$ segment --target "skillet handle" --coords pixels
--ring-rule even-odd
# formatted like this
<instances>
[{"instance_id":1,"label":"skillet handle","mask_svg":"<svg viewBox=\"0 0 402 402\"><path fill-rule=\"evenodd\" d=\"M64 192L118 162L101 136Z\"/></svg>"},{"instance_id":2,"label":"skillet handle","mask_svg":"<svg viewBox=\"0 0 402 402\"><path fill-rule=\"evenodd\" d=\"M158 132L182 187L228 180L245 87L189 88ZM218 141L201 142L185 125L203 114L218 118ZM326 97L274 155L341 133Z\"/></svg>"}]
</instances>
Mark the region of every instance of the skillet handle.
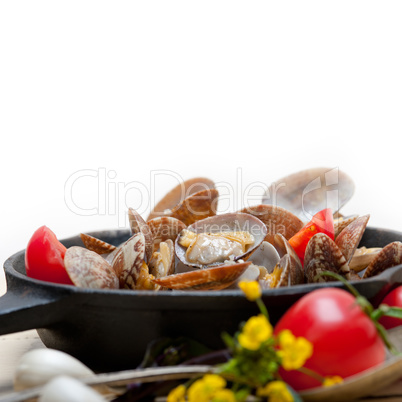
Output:
<instances>
[{"instance_id":1,"label":"skillet handle","mask_svg":"<svg viewBox=\"0 0 402 402\"><path fill-rule=\"evenodd\" d=\"M38 328L45 327L59 321L62 316L63 310L61 301L65 297L61 296L55 296L40 292L32 292L32 289L24 288L16 292L9 289L6 294L0 297L0 335Z\"/></svg>"}]
</instances>

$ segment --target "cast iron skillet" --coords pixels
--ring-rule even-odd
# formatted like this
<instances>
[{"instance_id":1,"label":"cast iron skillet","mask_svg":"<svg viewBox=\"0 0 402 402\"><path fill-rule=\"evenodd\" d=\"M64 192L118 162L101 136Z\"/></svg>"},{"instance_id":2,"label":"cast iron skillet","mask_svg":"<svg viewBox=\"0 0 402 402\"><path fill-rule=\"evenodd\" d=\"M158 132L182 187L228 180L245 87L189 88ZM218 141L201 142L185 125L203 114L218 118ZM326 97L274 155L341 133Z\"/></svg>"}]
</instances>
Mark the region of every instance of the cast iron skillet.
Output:
<instances>
[{"instance_id":1,"label":"cast iron skillet","mask_svg":"<svg viewBox=\"0 0 402 402\"><path fill-rule=\"evenodd\" d=\"M215 349L223 346L220 335L223 330L234 334L240 322L257 313L256 305L250 302L237 290L194 292L107 290L93 290L64 285L56 285L29 278L25 275L24 250L10 257L4 264L8 291L0 300L0 335L36 328L40 337L46 346L64 351L75 356L95 370L116 370L135 367L141 360L148 342L160 337L189 336ZM311 284L264 291L263 299L269 310L271 320L274 324L292 303L308 292L326 286L342 287L341 283L334 282L327 284ZM379 276L354 283L360 292L374 302L381 300L385 293L402 282L402 264L386 271ZM360 244L368 247L383 246L393 241L402 241L402 232L368 228ZM104 231L91 234L117 246L129 237L129 231ZM83 244L77 236L63 241L66 247Z\"/></svg>"}]
</instances>

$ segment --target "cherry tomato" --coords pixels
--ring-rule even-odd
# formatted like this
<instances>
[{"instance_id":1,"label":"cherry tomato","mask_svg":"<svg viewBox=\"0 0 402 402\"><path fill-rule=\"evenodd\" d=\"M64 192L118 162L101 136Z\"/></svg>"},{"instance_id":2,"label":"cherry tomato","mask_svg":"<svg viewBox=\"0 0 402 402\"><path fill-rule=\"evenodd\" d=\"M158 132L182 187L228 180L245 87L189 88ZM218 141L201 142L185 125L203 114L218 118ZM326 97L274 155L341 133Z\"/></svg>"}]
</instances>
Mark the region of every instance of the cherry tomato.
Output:
<instances>
[{"instance_id":1,"label":"cherry tomato","mask_svg":"<svg viewBox=\"0 0 402 402\"><path fill-rule=\"evenodd\" d=\"M329 207L315 214L310 222L303 227L302 229L289 239L289 242L297 254L302 264L304 263L304 257L306 248L309 241L315 234L320 233L324 233L328 235L334 241L334 224L332 211Z\"/></svg>"},{"instance_id":2,"label":"cherry tomato","mask_svg":"<svg viewBox=\"0 0 402 402\"><path fill-rule=\"evenodd\" d=\"M381 304L385 304L391 307L402 307L402 286L399 286L386 295ZM402 319L394 317L383 316L379 319L379 323L383 325L387 329L393 328L397 326L402 325Z\"/></svg>"},{"instance_id":3,"label":"cherry tomato","mask_svg":"<svg viewBox=\"0 0 402 402\"><path fill-rule=\"evenodd\" d=\"M304 296L289 309L280 320L273 331L276 335L284 329L288 329L297 337L304 337L313 344L313 354L306 362L304 366L316 372L322 376L331 376L338 375L345 378L384 362L386 356L384 343L378 334L375 326L371 320L356 303L356 299L351 294L344 290L335 288L324 288L312 292ZM287 371L280 369L280 374L284 381L288 382L294 389L301 390L316 387L321 385L319 381L306 374L301 373L295 370Z\"/></svg>"},{"instance_id":4,"label":"cherry tomato","mask_svg":"<svg viewBox=\"0 0 402 402\"><path fill-rule=\"evenodd\" d=\"M63 284L73 284L64 267L64 258L66 250L66 247L60 243L55 235L50 229L45 226L38 228L35 232L28 243L25 255L26 272L29 277L45 281Z\"/></svg>"}]
</instances>

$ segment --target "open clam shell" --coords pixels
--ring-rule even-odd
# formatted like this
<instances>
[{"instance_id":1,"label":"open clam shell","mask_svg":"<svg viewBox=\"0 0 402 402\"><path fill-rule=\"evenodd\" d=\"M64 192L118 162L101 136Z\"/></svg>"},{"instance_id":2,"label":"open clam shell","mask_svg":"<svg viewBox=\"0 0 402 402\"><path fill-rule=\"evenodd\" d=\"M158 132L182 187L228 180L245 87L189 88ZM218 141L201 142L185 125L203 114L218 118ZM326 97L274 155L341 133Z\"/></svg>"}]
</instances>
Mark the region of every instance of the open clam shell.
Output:
<instances>
[{"instance_id":1,"label":"open clam shell","mask_svg":"<svg viewBox=\"0 0 402 402\"><path fill-rule=\"evenodd\" d=\"M187 225L189 225L197 221L216 215L217 207L217 199L219 194L216 189L208 189L193 194L185 199L171 211L166 214L167 215L178 219Z\"/></svg>"},{"instance_id":2,"label":"open clam shell","mask_svg":"<svg viewBox=\"0 0 402 402\"><path fill-rule=\"evenodd\" d=\"M335 242L344 255L348 264L352 258L363 235L367 225L370 215L366 215L358 218L354 220L342 230L342 231L336 238Z\"/></svg>"},{"instance_id":3,"label":"open clam shell","mask_svg":"<svg viewBox=\"0 0 402 402\"><path fill-rule=\"evenodd\" d=\"M219 290L230 286L242 275L251 263L249 262L242 262L244 263L226 264L201 270L192 271L168 276L159 279L155 279L154 282L159 285L167 288L181 290Z\"/></svg>"},{"instance_id":4,"label":"open clam shell","mask_svg":"<svg viewBox=\"0 0 402 402\"><path fill-rule=\"evenodd\" d=\"M288 240L298 232L303 226L303 222L291 212L281 207L272 205L261 204L256 206L246 207L239 212L251 214L261 220L267 226L267 234L265 240L273 244L275 234L281 234Z\"/></svg>"},{"instance_id":5,"label":"open clam shell","mask_svg":"<svg viewBox=\"0 0 402 402\"><path fill-rule=\"evenodd\" d=\"M281 234L277 234L274 238L274 245L282 259L286 254L289 258L284 262L282 262L282 267L288 269L288 273L289 281L285 282L280 286L290 285L294 285L301 284L305 282L304 271L300 260L293 248L285 237Z\"/></svg>"},{"instance_id":6,"label":"open clam shell","mask_svg":"<svg viewBox=\"0 0 402 402\"><path fill-rule=\"evenodd\" d=\"M128 213L131 232L134 235L138 233L142 233L144 237L145 241L145 248L146 262L150 261L153 252L154 244L154 237L153 233L150 228L141 216L133 208L129 208Z\"/></svg>"},{"instance_id":7,"label":"open clam shell","mask_svg":"<svg viewBox=\"0 0 402 402\"><path fill-rule=\"evenodd\" d=\"M108 243L104 241L83 233L81 233L80 236L81 239L87 249L94 252L98 254L108 254L114 251L116 248L115 246Z\"/></svg>"},{"instance_id":8,"label":"open clam shell","mask_svg":"<svg viewBox=\"0 0 402 402\"><path fill-rule=\"evenodd\" d=\"M344 229L351 223L359 217L356 215L353 216L347 217L348 218L342 217L334 218L334 234L335 240L337 237L342 231Z\"/></svg>"},{"instance_id":9,"label":"open clam shell","mask_svg":"<svg viewBox=\"0 0 402 402\"><path fill-rule=\"evenodd\" d=\"M206 178L198 177L183 182L178 185L163 197L151 212L147 220L158 217L171 216L181 220L187 225L197 221L216 214L216 204L218 193L212 180Z\"/></svg>"},{"instance_id":10,"label":"open clam shell","mask_svg":"<svg viewBox=\"0 0 402 402\"><path fill-rule=\"evenodd\" d=\"M122 288L135 288L136 282L144 262L145 254L145 239L143 233L137 233L120 246L117 250L112 263L113 268L119 279L121 289Z\"/></svg>"},{"instance_id":11,"label":"open clam shell","mask_svg":"<svg viewBox=\"0 0 402 402\"><path fill-rule=\"evenodd\" d=\"M217 233L226 232L248 232L253 236L254 240L253 244L248 247L245 252L234 257L234 261L241 259L247 259L259 246L263 241L267 233L267 230L265 224L257 218L251 215L243 213L228 213L211 217L198 221L187 227L188 230L197 234ZM209 264L204 264L188 261L186 254L187 249L179 244L180 236L176 238L175 249L176 255L183 264L201 268L208 266L220 265L224 261L219 261Z\"/></svg>"},{"instance_id":12,"label":"open clam shell","mask_svg":"<svg viewBox=\"0 0 402 402\"><path fill-rule=\"evenodd\" d=\"M159 278L174 274L175 268L175 262L174 243L170 238L165 241L160 243L160 250L153 253L152 257L149 263L149 273L153 275L155 278Z\"/></svg>"},{"instance_id":13,"label":"open clam shell","mask_svg":"<svg viewBox=\"0 0 402 402\"><path fill-rule=\"evenodd\" d=\"M263 241L258 248L254 251L249 259L254 265L265 267L268 272L272 272L274 268L279 261L280 257L275 247L270 243L266 241Z\"/></svg>"},{"instance_id":14,"label":"open clam shell","mask_svg":"<svg viewBox=\"0 0 402 402\"><path fill-rule=\"evenodd\" d=\"M271 289L275 288L291 286L300 283L298 279L294 275L295 271L291 269L290 255L286 254L279 261L276 265L274 272L278 272L278 277L275 277L275 274L269 274L259 280L260 285L262 289Z\"/></svg>"},{"instance_id":15,"label":"open clam shell","mask_svg":"<svg viewBox=\"0 0 402 402\"><path fill-rule=\"evenodd\" d=\"M108 262L98 254L85 248L77 246L74 246L67 249L64 260L66 270L70 278L75 285L79 287L97 289L119 289L119 281L116 274Z\"/></svg>"},{"instance_id":16,"label":"open clam shell","mask_svg":"<svg viewBox=\"0 0 402 402\"><path fill-rule=\"evenodd\" d=\"M367 248L363 246L359 248L355 251L351 260L349 263L350 269L356 272L359 272L368 267L368 266L374 259L383 248L375 247L371 248Z\"/></svg>"},{"instance_id":17,"label":"open clam shell","mask_svg":"<svg viewBox=\"0 0 402 402\"><path fill-rule=\"evenodd\" d=\"M183 222L178 219L171 217L160 217L149 220L147 223L148 226L153 235L154 243L154 248L157 248L160 242L164 242L169 239L174 242L181 231L187 227Z\"/></svg>"},{"instance_id":18,"label":"open clam shell","mask_svg":"<svg viewBox=\"0 0 402 402\"><path fill-rule=\"evenodd\" d=\"M309 221L314 214L326 208L331 208L333 212L337 211L350 200L354 192L354 184L351 178L343 172L336 168L314 168L295 173L280 179L271 184L265 193L262 200L263 204L277 205L290 211L297 216L303 221Z\"/></svg>"}]
</instances>

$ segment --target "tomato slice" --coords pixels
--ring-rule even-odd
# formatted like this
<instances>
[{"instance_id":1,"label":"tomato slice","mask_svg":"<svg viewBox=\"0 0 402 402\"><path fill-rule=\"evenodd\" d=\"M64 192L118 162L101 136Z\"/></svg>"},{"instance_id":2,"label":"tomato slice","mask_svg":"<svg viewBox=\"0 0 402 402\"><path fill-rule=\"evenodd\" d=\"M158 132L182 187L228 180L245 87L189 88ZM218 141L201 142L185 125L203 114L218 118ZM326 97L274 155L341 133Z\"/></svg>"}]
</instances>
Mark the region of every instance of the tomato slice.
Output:
<instances>
[{"instance_id":1,"label":"tomato slice","mask_svg":"<svg viewBox=\"0 0 402 402\"><path fill-rule=\"evenodd\" d=\"M324 233L328 235L334 241L334 224L332 210L329 208L326 209L322 210L315 214L310 222L307 224L289 240L289 242L295 251L299 258L302 264L304 263L304 257L306 248L309 241L315 234L320 233Z\"/></svg>"},{"instance_id":2,"label":"tomato slice","mask_svg":"<svg viewBox=\"0 0 402 402\"><path fill-rule=\"evenodd\" d=\"M44 225L35 231L28 243L25 255L26 272L29 277L45 281L62 284L73 284L65 269L64 262L66 247L58 241L56 235Z\"/></svg>"}]
</instances>

